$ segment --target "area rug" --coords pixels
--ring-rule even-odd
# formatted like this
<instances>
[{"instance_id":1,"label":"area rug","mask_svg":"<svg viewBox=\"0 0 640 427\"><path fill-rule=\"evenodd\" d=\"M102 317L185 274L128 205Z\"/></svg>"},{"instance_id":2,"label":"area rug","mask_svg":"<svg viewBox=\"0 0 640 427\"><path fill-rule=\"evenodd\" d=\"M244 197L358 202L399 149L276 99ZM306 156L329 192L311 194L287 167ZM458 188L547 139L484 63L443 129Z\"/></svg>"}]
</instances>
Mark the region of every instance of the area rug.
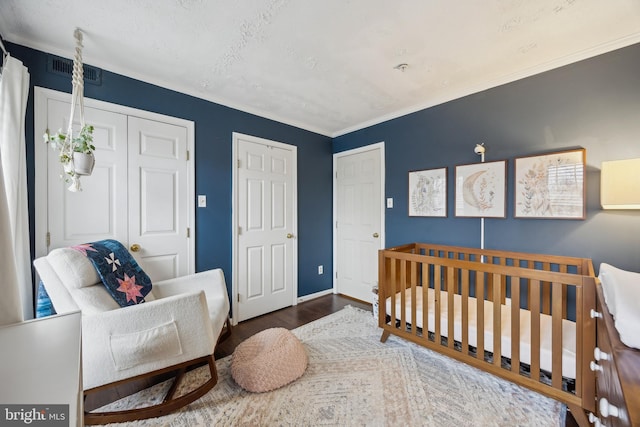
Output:
<instances>
[{"instance_id":1,"label":"area rug","mask_svg":"<svg viewBox=\"0 0 640 427\"><path fill-rule=\"evenodd\" d=\"M198 400L176 412L162 417L117 425L126 426L401 426L564 426L565 407L561 403L412 343L392 336L384 344L379 341L381 331L370 312L349 306L338 312L293 330L306 347L309 357L309 364L304 376L287 386L268 393L251 393L243 390L230 378L230 357L216 361L220 381L211 391ZM169 381L113 403L102 409L116 410L134 406L145 406L157 396L159 389L169 387ZM204 367L191 372L188 383L197 384L206 381L208 374Z\"/></svg>"}]
</instances>

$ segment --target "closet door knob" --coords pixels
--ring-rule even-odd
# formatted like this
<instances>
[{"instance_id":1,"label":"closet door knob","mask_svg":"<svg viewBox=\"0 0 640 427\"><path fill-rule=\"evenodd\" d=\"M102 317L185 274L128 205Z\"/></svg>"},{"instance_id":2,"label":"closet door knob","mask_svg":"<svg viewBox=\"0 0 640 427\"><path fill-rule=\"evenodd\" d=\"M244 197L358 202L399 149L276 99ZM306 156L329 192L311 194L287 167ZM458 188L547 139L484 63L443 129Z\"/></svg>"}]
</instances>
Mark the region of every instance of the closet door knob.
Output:
<instances>
[{"instance_id":1,"label":"closet door knob","mask_svg":"<svg viewBox=\"0 0 640 427\"><path fill-rule=\"evenodd\" d=\"M131 251L134 252L138 252L140 249L140 245L136 244L133 244L130 248Z\"/></svg>"},{"instance_id":2,"label":"closet door knob","mask_svg":"<svg viewBox=\"0 0 640 427\"><path fill-rule=\"evenodd\" d=\"M291 233L287 233L286 237L289 239L293 238L293 234Z\"/></svg>"},{"instance_id":3,"label":"closet door knob","mask_svg":"<svg viewBox=\"0 0 640 427\"><path fill-rule=\"evenodd\" d=\"M373 233L373 237L376 238L380 237L379 236L379 234L377 233Z\"/></svg>"}]
</instances>

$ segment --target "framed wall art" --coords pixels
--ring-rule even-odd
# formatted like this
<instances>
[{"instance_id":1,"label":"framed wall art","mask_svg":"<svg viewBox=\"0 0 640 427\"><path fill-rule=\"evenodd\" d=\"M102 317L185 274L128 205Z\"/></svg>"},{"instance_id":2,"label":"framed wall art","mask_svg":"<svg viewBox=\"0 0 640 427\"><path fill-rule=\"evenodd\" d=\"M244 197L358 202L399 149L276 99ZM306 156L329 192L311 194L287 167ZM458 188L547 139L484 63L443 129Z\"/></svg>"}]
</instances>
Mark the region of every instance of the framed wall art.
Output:
<instances>
[{"instance_id":1,"label":"framed wall art","mask_svg":"<svg viewBox=\"0 0 640 427\"><path fill-rule=\"evenodd\" d=\"M414 171L410 171L408 180L409 184L409 216L436 217L447 217L447 168Z\"/></svg>"},{"instance_id":2,"label":"framed wall art","mask_svg":"<svg viewBox=\"0 0 640 427\"><path fill-rule=\"evenodd\" d=\"M585 206L585 175L586 149L578 149L563 152L519 158L515 159L515 203L514 218L567 219L584 219L586 211Z\"/></svg>"},{"instance_id":3,"label":"framed wall art","mask_svg":"<svg viewBox=\"0 0 640 427\"><path fill-rule=\"evenodd\" d=\"M455 177L455 216L462 217L506 218L506 160L499 161L456 166Z\"/></svg>"}]
</instances>

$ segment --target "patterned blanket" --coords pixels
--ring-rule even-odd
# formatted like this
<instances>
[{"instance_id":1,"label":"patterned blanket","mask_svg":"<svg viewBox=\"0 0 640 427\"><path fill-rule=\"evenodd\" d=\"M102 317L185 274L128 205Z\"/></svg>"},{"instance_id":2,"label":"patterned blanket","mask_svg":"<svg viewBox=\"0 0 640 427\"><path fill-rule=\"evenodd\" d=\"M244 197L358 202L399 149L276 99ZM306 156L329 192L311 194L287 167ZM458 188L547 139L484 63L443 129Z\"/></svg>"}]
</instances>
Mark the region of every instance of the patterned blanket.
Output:
<instances>
[{"instance_id":1,"label":"patterned blanket","mask_svg":"<svg viewBox=\"0 0 640 427\"><path fill-rule=\"evenodd\" d=\"M121 307L143 303L145 296L152 290L152 284L150 279L123 245L119 241L107 239L91 243L70 247L80 252L90 259L107 290Z\"/></svg>"}]
</instances>

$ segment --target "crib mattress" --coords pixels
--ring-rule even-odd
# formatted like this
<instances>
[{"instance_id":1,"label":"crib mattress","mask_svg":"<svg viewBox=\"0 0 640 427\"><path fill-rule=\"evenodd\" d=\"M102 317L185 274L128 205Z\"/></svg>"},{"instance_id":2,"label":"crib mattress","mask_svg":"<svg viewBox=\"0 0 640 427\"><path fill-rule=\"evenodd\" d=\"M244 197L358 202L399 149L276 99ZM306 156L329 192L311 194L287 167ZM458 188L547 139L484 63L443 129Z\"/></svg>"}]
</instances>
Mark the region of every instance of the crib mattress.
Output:
<instances>
[{"instance_id":1,"label":"crib mattress","mask_svg":"<svg viewBox=\"0 0 640 427\"><path fill-rule=\"evenodd\" d=\"M562 326L563 349L562 354L562 376L571 379L576 379L576 326L574 322L563 319ZM552 344L552 317L545 314L540 314L540 365L541 369L551 372L552 368L551 348ZM520 308L520 362L530 365L531 359L530 339L531 335L531 312ZM501 304L501 355L511 359L511 305ZM484 300L484 342L485 350L493 353L493 302ZM468 335L469 345L477 348L477 302L475 298L468 297ZM454 293L454 340L462 342L462 297ZM441 318L440 331L441 336L447 337L448 331L448 295L447 291L440 291ZM435 290L428 288L428 332L435 332ZM417 287L416 296L416 326L423 329L423 294L422 287ZM406 306L405 319L407 323L411 323L411 288L405 289ZM400 321L401 309L400 294L396 298L396 317ZM386 299L386 314L391 315L391 297Z\"/></svg>"}]
</instances>

